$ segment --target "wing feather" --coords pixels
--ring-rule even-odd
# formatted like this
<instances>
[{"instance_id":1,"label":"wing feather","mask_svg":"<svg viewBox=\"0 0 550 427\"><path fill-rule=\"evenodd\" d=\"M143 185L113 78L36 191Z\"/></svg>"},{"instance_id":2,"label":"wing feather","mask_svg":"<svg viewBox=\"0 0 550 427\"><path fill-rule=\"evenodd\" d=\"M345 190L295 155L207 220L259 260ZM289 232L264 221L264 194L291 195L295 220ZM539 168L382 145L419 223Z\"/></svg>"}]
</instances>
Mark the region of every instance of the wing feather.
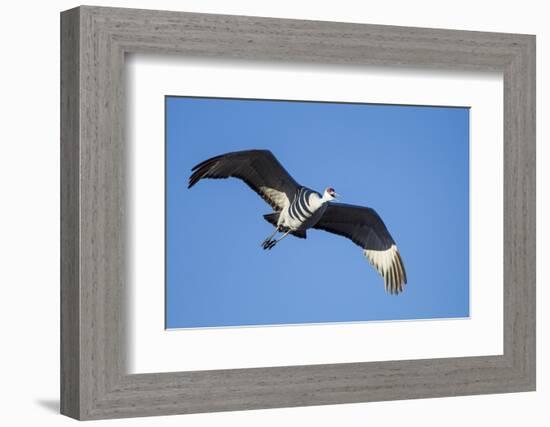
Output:
<instances>
[{"instance_id":1,"label":"wing feather","mask_svg":"<svg viewBox=\"0 0 550 427\"><path fill-rule=\"evenodd\" d=\"M234 177L242 180L276 211L280 211L287 205L299 187L299 185L285 169L269 150L247 150L223 154L203 161L192 168L192 174L189 179L188 188L193 187L199 180L208 178L213 179L220 179Z\"/></svg>"},{"instance_id":2,"label":"wing feather","mask_svg":"<svg viewBox=\"0 0 550 427\"><path fill-rule=\"evenodd\" d=\"M383 278L386 291L392 294L397 294L403 291L407 278L403 261L395 243L380 216L372 208L336 203L329 203L325 212L314 228L323 230L346 237L362 248L365 256Z\"/></svg>"}]
</instances>

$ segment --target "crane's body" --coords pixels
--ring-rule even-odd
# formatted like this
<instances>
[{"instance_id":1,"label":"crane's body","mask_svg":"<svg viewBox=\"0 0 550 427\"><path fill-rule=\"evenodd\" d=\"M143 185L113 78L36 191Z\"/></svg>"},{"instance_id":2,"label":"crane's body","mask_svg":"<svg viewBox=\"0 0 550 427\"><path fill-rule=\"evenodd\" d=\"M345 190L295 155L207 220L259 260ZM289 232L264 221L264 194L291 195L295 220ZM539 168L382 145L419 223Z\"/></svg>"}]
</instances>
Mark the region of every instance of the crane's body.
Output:
<instances>
[{"instance_id":1,"label":"crane's body","mask_svg":"<svg viewBox=\"0 0 550 427\"><path fill-rule=\"evenodd\" d=\"M278 225L289 228L293 230L306 230L316 224L322 216L326 209L328 202L334 198L330 196L322 196L318 193L306 187L300 187L294 198L281 212L280 219Z\"/></svg>"},{"instance_id":2,"label":"crane's body","mask_svg":"<svg viewBox=\"0 0 550 427\"><path fill-rule=\"evenodd\" d=\"M317 192L306 187L301 186L297 190L291 200L286 200L281 211L271 214L264 215L265 219L276 227L274 233L265 240L261 245L266 249L272 249L278 241L290 234L300 238L306 238L306 230L314 226L322 217L327 207L327 203L334 198L327 192L323 196ZM272 239L277 232L281 232L286 233L278 240Z\"/></svg>"},{"instance_id":3,"label":"crane's body","mask_svg":"<svg viewBox=\"0 0 550 427\"><path fill-rule=\"evenodd\" d=\"M333 202L338 195L330 186L321 194L296 182L282 166L269 150L248 150L238 152L228 153L214 157L196 165L189 179L189 188L193 187L199 180L206 178L215 179L233 177L241 179L273 208L274 212L264 215L265 219L275 227L273 233L262 242L262 248L269 250L289 235L305 239L307 229L319 229L349 238L363 249L364 254L383 277L386 290L394 295L401 292L407 280L403 263L394 241L383 222L376 212L370 208ZM276 233L282 233L281 237L275 240Z\"/></svg>"}]
</instances>

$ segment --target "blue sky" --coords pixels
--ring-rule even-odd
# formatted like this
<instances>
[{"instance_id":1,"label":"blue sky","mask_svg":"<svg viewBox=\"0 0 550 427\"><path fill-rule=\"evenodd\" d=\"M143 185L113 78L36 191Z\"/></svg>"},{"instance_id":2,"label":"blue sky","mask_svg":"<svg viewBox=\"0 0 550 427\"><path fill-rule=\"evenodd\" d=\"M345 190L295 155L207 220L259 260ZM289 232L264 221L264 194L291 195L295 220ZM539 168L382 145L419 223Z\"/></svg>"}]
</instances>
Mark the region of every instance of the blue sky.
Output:
<instances>
[{"instance_id":1,"label":"blue sky","mask_svg":"<svg viewBox=\"0 0 550 427\"><path fill-rule=\"evenodd\" d=\"M463 108L200 98L166 97L166 328L177 328L285 324L466 317L469 313L469 109ZM306 240L289 237L270 251L264 251L259 245L273 230L261 216L272 209L239 179L203 180L188 191L187 182L191 168L203 160L222 153L253 148L270 149L293 177L300 183L321 192L329 185L342 195L342 202L372 207L379 213L399 247L407 271L408 283L403 294L393 296L385 292L382 279L364 257L360 248L347 239L318 230L310 230Z\"/></svg>"}]
</instances>

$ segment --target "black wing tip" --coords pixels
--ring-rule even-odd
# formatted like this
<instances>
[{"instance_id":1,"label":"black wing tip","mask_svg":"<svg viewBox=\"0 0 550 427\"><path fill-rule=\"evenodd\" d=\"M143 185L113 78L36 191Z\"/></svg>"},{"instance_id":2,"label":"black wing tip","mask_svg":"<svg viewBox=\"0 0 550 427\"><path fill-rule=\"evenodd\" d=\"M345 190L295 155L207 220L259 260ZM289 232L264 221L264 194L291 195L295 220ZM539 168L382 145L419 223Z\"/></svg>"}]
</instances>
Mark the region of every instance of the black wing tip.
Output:
<instances>
[{"instance_id":1,"label":"black wing tip","mask_svg":"<svg viewBox=\"0 0 550 427\"><path fill-rule=\"evenodd\" d=\"M216 156L206 160L194 166L191 170L193 172L189 178L188 185L188 189L192 188L200 179L208 177L208 173L212 166L221 159L226 156L225 154L223 155Z\"/></svg>"},{"instance_id":2,"label":"black wing tip","mask_svg":"<svg viewBox=\"0 0 550 427\"><path fill-rule=\"evenodd\" d=\"M251 150L246 150L231 152L226 153L212 157L201 162L192 167L191 172L193 172L189 178L188 185L188 189L192 188L200 179L205 178L211 178L211 176L208 176L208 172L214 164L223 159L236 156L244 156L249 155L255 153L261 153L268 154L272 156L274 155L270 150L264 149L249 149Z\"/></svg>"},{"instance_id":3,"label":"black wing tip","mask_svg":"<svg viewBox=\"0 0 550 427\"><path fill-rule=\"evenodd\" d=\"M223 155L214 156L214 157L207 159L193 166L191 170L192 172L204 167L214 162L215 162L224 157L228 155L227 154L223 154Z\"/></svg>"},{"instance_id":4,"label":"black wing tip","mask_svg":"<svg viewBox=\"0 0 550 427\"><path fill-rule=\"evenodd\" d=\"M215 156L205 160L199 163L192 167L191 171L197 170L208 164L215 162L223 158L232 157L237 155L241 156L254 153L262 153L274 155L271 151L267 149L250 149L248 150L244 150L226 153Z\"/></svg>"},{"instance_id":5,"label":"black wing tip","mask_svg":"<svg viewBox=\"0 0 550 427\"><path fill-rule=\"evenodd\" d=\"M188 183L188 189L192 188L203 176L206 171L205 170L201 168L193 173L189 178Z\"/></svg>"}]
</instances>

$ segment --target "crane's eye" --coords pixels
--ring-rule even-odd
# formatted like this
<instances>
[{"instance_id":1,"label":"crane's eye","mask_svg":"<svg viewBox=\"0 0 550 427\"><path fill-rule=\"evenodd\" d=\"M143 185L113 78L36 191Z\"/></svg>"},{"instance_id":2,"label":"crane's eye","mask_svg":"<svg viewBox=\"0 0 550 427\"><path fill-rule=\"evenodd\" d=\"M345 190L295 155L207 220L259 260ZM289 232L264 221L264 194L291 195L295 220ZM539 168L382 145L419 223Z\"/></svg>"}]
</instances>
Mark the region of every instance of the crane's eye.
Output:
<instances>
[{"instance_id":1,"label":"crane's eye","mask_svg":"<svg viewBox=\"0 0 550 427\"><path fill-rule=\"evenodd\" d=\"M332 188L328 188L327 191L329 194L332 194L336 191Z\"/></svg>"}]
</instances>

